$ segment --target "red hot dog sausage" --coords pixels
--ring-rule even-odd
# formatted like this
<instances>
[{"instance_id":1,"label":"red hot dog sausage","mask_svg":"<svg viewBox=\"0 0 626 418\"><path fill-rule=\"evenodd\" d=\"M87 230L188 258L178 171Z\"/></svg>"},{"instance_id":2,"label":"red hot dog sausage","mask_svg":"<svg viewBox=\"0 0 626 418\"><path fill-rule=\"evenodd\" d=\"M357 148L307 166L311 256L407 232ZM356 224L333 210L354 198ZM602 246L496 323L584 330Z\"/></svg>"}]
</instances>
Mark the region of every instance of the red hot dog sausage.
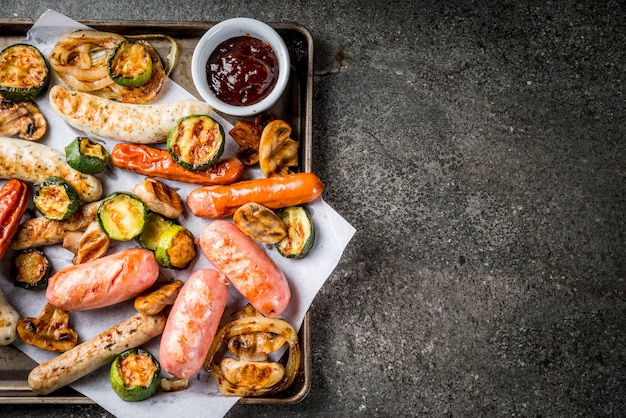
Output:
<instances>
[{"instance_id":1,"label":"red hot dog sausage","mask_svg":"<svg viewBox=\"0 0 626 418\"><path fill-rule=\"evenodd\" d=\"M226 305L228 294L228 283L222 274L212 269L201 269L194 272L187 280L181 289L172 308L162 335L159 352L159 360L163 369L169 373L179 378L187 378L196 374L201 368L215 335Z\"/></svg>"},{"instance_id":2,"label":"red hot dog sausage","mask_svg":"<svg viewBox=\"0 0 626 418\"><path fill-rule=\"evenodd\" d=\"M89 262L75 265L64 268L51 277L46 292L46 297L49 303L61 309L69 311L94 309L115 304L129 299L136 296L150 287L157 279L159 275L159 266L153 252L146 249L132 248Z\"/></svg>"},{"instance_id":3,"label":"red hot dog sausage","mask_svg":"<svg viewBox=\"0 0 626 418\"><path fill-rule=\"evenodd\" d=\"M199 243L203 252L210 262L223 273L238 291L245 297L256 310L268 317L276 317L281 314L290 301L291 294L288 282L284 274L262 249L259 245L232 224L224 220L214 220L202 229L199 238Z\"/></svg>"}]
</instances>

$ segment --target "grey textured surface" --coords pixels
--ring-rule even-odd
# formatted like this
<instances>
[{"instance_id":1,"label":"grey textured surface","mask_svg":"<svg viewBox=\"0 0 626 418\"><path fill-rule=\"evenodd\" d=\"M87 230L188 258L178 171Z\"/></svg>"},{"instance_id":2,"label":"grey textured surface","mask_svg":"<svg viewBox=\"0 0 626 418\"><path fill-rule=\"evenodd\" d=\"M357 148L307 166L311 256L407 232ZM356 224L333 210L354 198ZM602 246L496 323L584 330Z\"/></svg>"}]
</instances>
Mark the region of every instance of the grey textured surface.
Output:
<instances>
[{"instance_id":1,"label":"grey textured surface","mask_svg":"<svg viewBox=\"0 0 626 418\"><path fill-rule=\"evenodd\" d=\"M1 0L0 17L37 17L49 7L76 19L217 20L238 16L304 24L315 38L314 169L326 183L325 199L358 230L339 266L312 304L313 377L310 395L292 407L237 405L228 417L267 416L618 416L626 409L626 334L625 261L626 167L625 156L626 6L624 1L539 2L531 1L416 2L202 1L117 1L97 2ZM4 406L0 406L3 416L107 416L98 406Z\"/></svg>"}]
</instances>

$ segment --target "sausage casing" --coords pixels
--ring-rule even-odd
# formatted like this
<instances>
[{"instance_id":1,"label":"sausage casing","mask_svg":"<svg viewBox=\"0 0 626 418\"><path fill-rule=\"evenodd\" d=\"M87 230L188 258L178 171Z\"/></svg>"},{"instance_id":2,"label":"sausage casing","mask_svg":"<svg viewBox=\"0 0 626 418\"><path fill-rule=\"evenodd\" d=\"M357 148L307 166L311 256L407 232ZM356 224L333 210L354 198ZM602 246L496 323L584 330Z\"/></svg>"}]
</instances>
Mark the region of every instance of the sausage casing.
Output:
<instances>
[{"instance_id":1,"label":"sausage casing","mask_svg":"<svg viewBox=\"0 0 626 418\"><path fill-rule=\"evenodd\" d=\"M49 303L61 309L69 311L93 309L112 305L129 299L136 296L153 285L158 278L159 272L159 266L152 251L139 248L131 248L88 262L67 267L61 270L51 277L46 292L46 297Z\"/></svg>"},{"instance_id":2,"label":"sausage casing","mask_svg":"<svg viewBox=\"0 0 626 418\"><path fill-rule=\"evenodd\" d=\"M62 177L74 187L81 200L85 202L90 202L100 199L102 192L102 185L99 179L92 175L82 173L74 169L67 164L64 154L42 143L35 142L14 138L0 137L0 178L9 179L14 178L35 184L39 184L49 177L54 176Z\"/></svg>"},{"instance_id":3,"label":"sausage casing","mask_svg":"<svg viewBox=\"0 0 626 418\"><path fill-rule=\"evenodd\" d=\"M240 293L245 297L256 310L268 317L276 317L282 313L290 301L291 294L288 282L284 274L259 245L228 221L222 220L214 220L201 230L199 238L199 244L206 257L216 268L220 270Z\"/></svg>"},{"instance_id":4,"label":"sausage casing","mask_svg":"<svg viewBox=\"0 0 626 418\"><path fill-rule=\"evenodd\" d=\"M187 378L192 376L200 370L216 333L228 298L228 288L226 280L222 274L212 269L201 269L196 271L187 279L173 305L162 336L159 352L159 358L162 368L166 371L179 378Z\"/></svg>"},{"instance_id":5,"label":"sausage casing","mask_svg":"<svg viewBox=\"0 0 626 418\"><path fill-rule=\"evenodd\" d=\"M28 383L30 387L36 394L43 395L53 392L104 366L112 361L115 356L130 348L134 348L146 343L154 337L162 333L166 322L166 316L162 314L151 316L145 316L141 314L137 314L112 327L95 337L76 346L54 358L47 361L34 368L28 376Z\"/></svg>"},{"instance_id":6,"label":"sausage casing","mask_svg":"<svg viewBox=\"0 0 626 418\"><path fill-rule=\"evenodd\" d=\"M73 127L98 137L143 144L165 142L170 131L180 117L192 114L210 114L212 107L207 103L194 99L185 99L171 103L151 104L134 104L118 102L87 93L71 91L58 85L50 89L49 97L52 108L57 112L60 117Z\"/></svg>"}]
</instances>

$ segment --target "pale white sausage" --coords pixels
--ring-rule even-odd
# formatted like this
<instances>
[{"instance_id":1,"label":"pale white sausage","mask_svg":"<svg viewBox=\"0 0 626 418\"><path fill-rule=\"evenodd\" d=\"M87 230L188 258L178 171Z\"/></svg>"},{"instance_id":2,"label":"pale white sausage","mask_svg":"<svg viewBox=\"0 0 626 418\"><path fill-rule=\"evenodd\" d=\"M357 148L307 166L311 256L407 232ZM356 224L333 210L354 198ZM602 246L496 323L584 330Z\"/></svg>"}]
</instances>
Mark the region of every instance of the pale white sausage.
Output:
<instances>
[{"instance_id":1,"label":"pale white sausage","mask_svg":"<svg viewBox=\"0 0 626 418\"><path fill-rule=\"evenodd\" d=\"M74 128L95 136L126 142L144 144L165 142L170 131L180 117L196 114L210 114L212 107L205 102L194 99L184 99L176 102L157 104L136 104L122 103L100 97L87 93L71 91L62 86L58 85L50 88L49 99L52 107L59 115L63 119Z\"/></svg>"},{"instance_id":2,"label":"pale white sausage","mask_svg":"<svg viewBox=\"0 0 626 418\"><path fill-rule=\"evenodd\" d=\"M63 178L75 188L81 200L86 202L90 202L100 199L102 194L102 185L99 179L92 175L82 173L74 169L67 164L64 154L44 144L15 138L0 137L0 179L6 179L15 178L38 185L50 176L58 176Z\"/></svg>"}]
</instances>

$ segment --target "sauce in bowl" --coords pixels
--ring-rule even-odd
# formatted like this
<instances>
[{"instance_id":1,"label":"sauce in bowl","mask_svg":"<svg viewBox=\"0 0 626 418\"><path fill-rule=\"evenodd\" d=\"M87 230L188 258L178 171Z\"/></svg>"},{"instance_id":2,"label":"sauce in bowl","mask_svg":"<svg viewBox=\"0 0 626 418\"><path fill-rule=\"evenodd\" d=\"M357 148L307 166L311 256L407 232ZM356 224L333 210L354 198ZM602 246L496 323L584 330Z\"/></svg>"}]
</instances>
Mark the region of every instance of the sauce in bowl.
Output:
<instances>
[{"instance_id":1,"label":"sauce in bowl","mask_svg":"<svg viewBox=\"0 0 626 418\"><path fill-rule=\"evenodd\" d=\"M206 65L207 78L209 86L219 99L228 104L238 106L255 104L267 96L272 90L276 83L278 76L278 60L271 46L265 41L249 36L237 36L220 43L208 58Z\"/></svg>"}]
</instances>

